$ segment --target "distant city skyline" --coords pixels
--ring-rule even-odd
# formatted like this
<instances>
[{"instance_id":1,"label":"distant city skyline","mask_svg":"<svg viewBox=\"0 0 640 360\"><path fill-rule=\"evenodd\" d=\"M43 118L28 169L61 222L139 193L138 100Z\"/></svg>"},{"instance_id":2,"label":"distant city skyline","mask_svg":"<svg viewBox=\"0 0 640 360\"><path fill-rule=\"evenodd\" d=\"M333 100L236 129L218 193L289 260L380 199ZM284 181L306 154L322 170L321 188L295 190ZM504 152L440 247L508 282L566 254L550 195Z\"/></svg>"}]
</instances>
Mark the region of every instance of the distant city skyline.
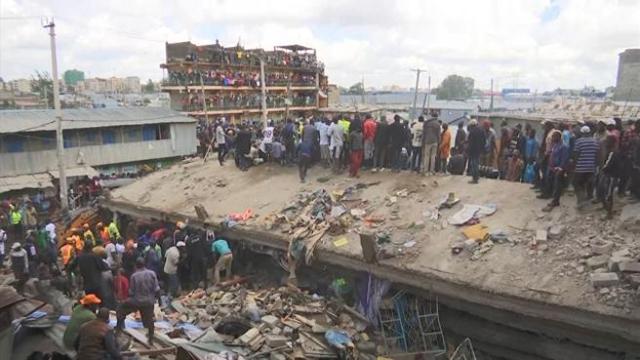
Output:
<instances>
[{"instance_id":1,"label":"distant city skyline","mask_svg":"<svg viewBox=\"0 0 640 360\"><path fill-rule=\"evenodd\" d=\"M245 0L192 4L170 1L133 1L85 2L30 0L3 0L0 4L0 76L5 79L28 78L37 70L50 72L49 39L40 22L42 16L55 16L60 74L69 69L83 69L87 78L136 75L144 83L148 79L160 81L164 74L158 65L164 61L165 42L190 41L200 44L214 43L218 38L225 47L240 43L248 48L297 43L316 48L331 83L347 88L365 77L365 86L380 88L394 84L407 88L415 86L415 74L409 69L419 67L427 70L432 76L432 87L437 86L450 73L475 78L477 88L490 88L490 78L495 78L495 87L524 87L543 91L558 88L581 88L588 85L603 89L615 84L618 54L627 48L637 47L640 31L637 20L640 15L640 2L625 0L592 0L452 1L371 1L364 7L354 0L331 3L317 1L298 2L291 0L265 2ZM426 87L427 74L422 75L420 87Z\"/></svg>"}]
</instances>

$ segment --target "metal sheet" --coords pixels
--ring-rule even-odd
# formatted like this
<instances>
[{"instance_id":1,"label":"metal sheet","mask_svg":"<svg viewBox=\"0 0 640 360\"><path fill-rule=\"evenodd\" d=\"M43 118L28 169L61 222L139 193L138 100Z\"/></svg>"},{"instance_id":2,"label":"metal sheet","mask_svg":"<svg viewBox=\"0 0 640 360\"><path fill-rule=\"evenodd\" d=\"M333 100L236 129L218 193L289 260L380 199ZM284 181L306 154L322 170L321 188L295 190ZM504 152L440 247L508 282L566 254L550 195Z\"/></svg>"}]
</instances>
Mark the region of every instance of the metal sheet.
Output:
<instances>
[{"instance_id":1,"label":"metal sheet","mask_svg":"<svg viewBox=\"0 0 640 360\"><path fill-rule=\"evenodd\" d=\"M65 172L66 177L72 177L87 176L91 178L99 176L99 173L95 169L90 166L82 166L84 167L67 168ZM58 170L52 170L48 172L51 176L57 179L59 178Z\"/></svg>"}]
</instances>

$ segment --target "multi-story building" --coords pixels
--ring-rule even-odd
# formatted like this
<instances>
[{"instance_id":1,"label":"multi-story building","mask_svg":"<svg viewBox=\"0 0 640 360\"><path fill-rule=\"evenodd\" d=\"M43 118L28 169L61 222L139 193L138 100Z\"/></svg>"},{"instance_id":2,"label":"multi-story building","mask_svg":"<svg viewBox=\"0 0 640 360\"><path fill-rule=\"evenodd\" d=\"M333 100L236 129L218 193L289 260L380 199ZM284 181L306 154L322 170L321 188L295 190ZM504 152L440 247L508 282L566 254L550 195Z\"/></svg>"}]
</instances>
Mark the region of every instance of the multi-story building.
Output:
<instances>
[{"instance_id":1,"label":"multi-story building","mask_svg":"<svg viewBox=\"0 0 640 360\"><path fill-rule=\"evenodd\" d=\"M316 50L299 45L282 46L276 47L271 51L256 49L247 50L239 46L231 47L224 47L217 43L212 45L197 46L189 42L166 44L166 62L160 66L166 70L165 76L161 89L171 95L171 108L201 118L215 118L224 117L228 120L233 121L244 119L293 117L308 114L328 105L328 80L324 73L324 65L316 59Z\"/></svg>"},{"instance_id":2,"label":"multi-story building","mask_svg":"<svg viewBox=\"0 0 640 360\"><path fill-rule=\"evenodd\" d=\"M619 54L619 62L616 86L614 94L614 100L621 101L640 101L640 49L628 49Z\"/></svg>"},{"instance_id":3,"label":"multi-story building","mask_svg":"<svg viewBox=\"0 0 640 360\"><path fill-rule=\"evenodd\" d=\"M13 92L22 93L31 93L32 91L31 84L31 80L27 79L16 79L9 82L10 91L11 89Z\"/></svg>"},{"instance_id":4,"label":"multi-story building","mask_svg":"<svg viewBox=\"0 0 640 360\"><path fill-rule=\"evenodd\" d=\"M140 93L141 91L141 85L140 78L136 76L131 76L124 78L124 87L126 92L131 93Z\"/></svg>"},{"instance_id":5,"label":"multi-story building","mask_svg":"<svg viewBox=\"0 0 640 360\"><path fill-rule=\"evenodd\" d=\"M107 79L99 78L90 78L83 81L84 85L83 86L85 90L90 92L101 93L106 92L108 87L107 84Z\"/></svg>"}]
</instances>

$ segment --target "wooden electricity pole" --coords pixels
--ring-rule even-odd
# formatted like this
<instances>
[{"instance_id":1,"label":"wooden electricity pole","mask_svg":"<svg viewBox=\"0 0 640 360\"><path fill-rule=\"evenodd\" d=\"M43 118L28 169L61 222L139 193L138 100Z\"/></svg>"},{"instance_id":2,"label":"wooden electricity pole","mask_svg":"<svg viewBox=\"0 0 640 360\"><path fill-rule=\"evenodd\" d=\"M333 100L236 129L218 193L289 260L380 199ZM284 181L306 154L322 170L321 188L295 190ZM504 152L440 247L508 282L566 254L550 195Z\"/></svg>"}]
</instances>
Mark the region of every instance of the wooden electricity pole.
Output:
<instances>
[{"instance_id":1,"label":"wooden electricity pole","mask_svg":"<svg viewBox=\"0 0 640 360\"><path fill-rule=\"evenodd\" d=\"M61 104L60 105L57 61L55 35L55 24L53 19L42 26L49 29L51 53L52 69L53 93L56 124L56 140L57 159L59 182L60 204L63 215L67 215L69 206L67 196L67 180L65 170L64 147Z\"/></svg>"}]
</instances>

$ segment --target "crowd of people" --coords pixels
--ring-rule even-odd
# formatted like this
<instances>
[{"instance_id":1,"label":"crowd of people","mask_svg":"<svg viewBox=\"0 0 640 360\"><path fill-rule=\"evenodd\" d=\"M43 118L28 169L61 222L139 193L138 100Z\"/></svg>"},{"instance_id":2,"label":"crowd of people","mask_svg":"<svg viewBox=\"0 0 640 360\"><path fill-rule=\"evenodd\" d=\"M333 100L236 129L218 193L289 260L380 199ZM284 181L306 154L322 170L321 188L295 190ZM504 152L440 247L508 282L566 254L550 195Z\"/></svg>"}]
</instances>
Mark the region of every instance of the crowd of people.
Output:
<instances>
[{"instance_id":1,"label":"crowd of people","mask_svg":"<svg viewBox=\"0 0 640 360\"><path fill-rule=\"evenodd\" d=\"M164 83L165 85L180 86L214 86L245 87L259 88L261 85L260 73L255 71L207 70L196 70L191 69L184 71L171 70L168 74L168 78ZM271 71L266 74L265 79L266 86L316 86L315 74L303 74L297 73L291 74L283 72L273 72Z\"/></svg>"},{"instance_id":2,"label":"crowd of people","mask_svg":"<svg viewBox=\"0 0 640 360\"><path fill-rule=\"evenodd\" d=\"M237 65L256 66L260 65L260 58L262 58L267 66L282 66L295 67L309 69L314 69L318 68L323 69L324 65L318 61L314 53L278 50L272 51L246 51L242 47L238 46L234 48L224 48L216 40L216 44L212 46L198 47L197 51L188 53L184 58L184 60L193 62L197 61L228 65L232 64Z\"/></svg>"},{"instance_id":3,"label":"crowd of people","mask_svg":"<svg viewBox=\"0 0 640 360\"><path fill-rule=\"evenodd\" d=\"M328 118L289 119L276 124L271 120L264 129L258 123L235 125L220 121L210 125L201 138L201 148L218 148L218 160L223 164L227 154L233 153L237 165L244 170L258 157L260 162L275 161L284 164L299 164L300 181L305 181L308 167L317 162L339 173L348 168L350 176L357 177L361 168L382 171L386 168L396 172L403 170L432 174L437 172L472 176L471 183L476 183L482 177L529 183L540 192L539 198L552 200L544 210L549 211L558 206L561 194L572 183L578 197L580 210L584 208L587 200L603 203L611 215L614 188L621 197L630 194L640 198L640 146L638 138L640 127L637 121L629 120L624 127L620 119L603 119L593 123L580 121L573 123L549 120L543 123L543 132L539 138L530 123L509 126L507 122L503 122L497 132L492 121L472 119L468 116L454 121L456 126L455 135L449 125L433 117L426 119L422 116L412 123L396 115L390 123L383 117L376 121L371 115L349 117L345 115Z\"/></svg>"},{"instance_id":4,"label":"crowd of people","mask_svg":"<svg viewBox=\"0 0 640 360\"><path fill-rule=\"evenodd\" d=\"M125 222L127 232L121 232L119 224L115 221L107 223L100 222L91 227L87 222L81 229L71 229L71 235L59 243L55 225L49 221L43 228L29 226L22 240L14 236L10 254L11 269L17 282L17 288L21 290L31 278L45 280L71 297L82 293L82 299L74 307L64 337L64 344L81 352L83 348L82 333L88 328L82 323L101 318L98 307L116 311L117 323L116 331L123 329L125 316L130 313L140 311L144 327L149 331L149 341L153 342L153 309L156 302L165 304L184 290L203 288L217 284L231 276L233 257L230 245L225 239L215 237L214 233L194 229L184 222L149 224ZM0 231L1 245L8 241L7 233L3 227ZM213 269L213 282L208 280L207 271ZM98 324L94 324L98 329L105 330ZM114 347L104 345L103 350ZM16 211L12 210L11 216L15 216Z\"/></svg>"},{"instance_id":5,"label":"crowd of people","mask_svg":"<svg viewBox=\"0 0 640 360\"><path fill-rule=\"evenodd\" d=\"M209 95L205 99L208 110L261 108L262 95L260 93L244 92L234 92L232 93L217 93ZM284 108L287 103L288 98L291 106L313 106L316 100L315 95L304 92L293 92L290 98L284 92L278 93L268 93L266 97L266 102L267 108ZM203 97L199 94L190 94L183 98L183 109L186 111L203 111Z\"/></svg>"}]
</instances>

